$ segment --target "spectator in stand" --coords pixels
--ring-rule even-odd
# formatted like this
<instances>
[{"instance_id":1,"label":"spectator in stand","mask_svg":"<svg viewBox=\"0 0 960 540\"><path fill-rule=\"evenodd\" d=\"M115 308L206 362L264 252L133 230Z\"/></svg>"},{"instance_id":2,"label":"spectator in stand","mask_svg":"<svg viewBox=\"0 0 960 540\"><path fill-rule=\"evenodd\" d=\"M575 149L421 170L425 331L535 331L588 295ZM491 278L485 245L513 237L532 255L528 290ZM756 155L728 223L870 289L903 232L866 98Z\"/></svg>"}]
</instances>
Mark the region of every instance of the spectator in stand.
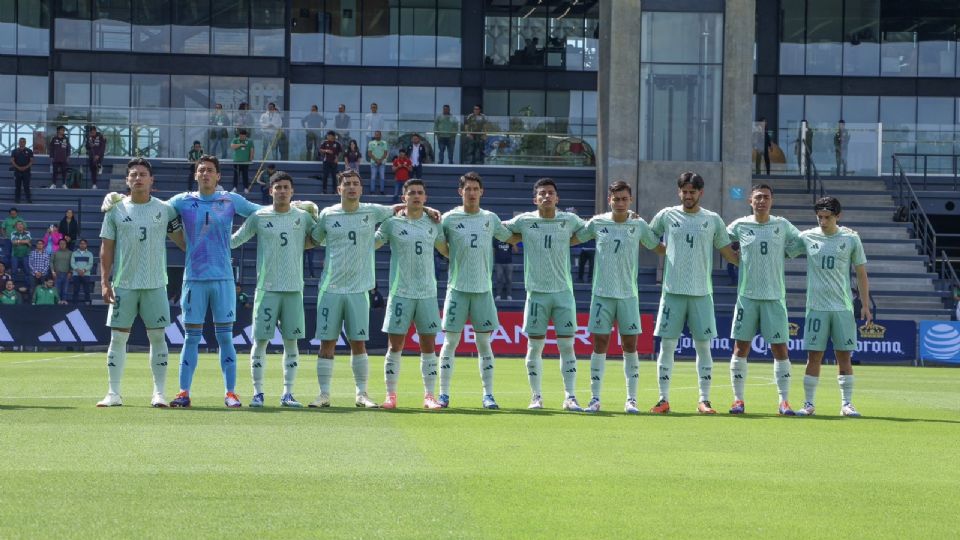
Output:
<instances>
[{"instance_id":1,"label":"spectator in stand","mask_svg":"<svg viewBox=\"0 0 960 540\"><path fill-rule=\"evenodd\" d=\"M261 130L261 137L263 142L264 160L271 158L274 159L281 159L281 144L283 121L282 117L273 101L267 104L267 110L260 117L259 122Z\"/></svg>"},{"instance_id":2,"label":"spectator in stand","mask_svg":"<svg viewBox=\"0 0 960 540\"><path fill-rule=\"evenodd\" d=\"M4 283L3 290L0 290L0 304L5 305L14 305L22 303L22 296L20 292L16 290L14 282L11 280Z\"/></svg>"},{"instance_id":3,"label":"spectator in stand","mask_svg":"<svg viewBox=\"0 0 960 540\"><path fill-rule=\"evenodd\" d=\"M94 265L94 255L88 249L88 245L86 239L81 239L78 244L78 249L72 253L70 267L73 275L72 292L72 300L74 305L79 304L79 297L81 289L84 293L84 304L90 304L91 300L92 279L90 275Z\"/></svg>"},{"instance_id":4,"label":"spectator in stand","mask_svg":"<svg viewBox=\"0 0 960 540\"><path fill-rule=\"evenodd\" d=\"M17 269L22 270L25 275L29 278L30 273L28 261L32 239L30 232L26 228L26 224L23 220L16 222L15 229L11 236L12 247L11 254L11 275L16 279ZM29 282L29 279L25 279L25 282Z\"/></svg>"},{"instance_id":5,"label":"spectator in stand","mask_svg":"<svg viewBox=\"0 0 960 540\"><path fill-rule=\"evenodd\" d=\"M72 250L76 248L76 242L80 232L80 226L78 221L75 217L74 211L71 209L67 209L64 216L61 220L58 226L59 231L67 242L68 247Z\"/></svg>"},{"instance_id":6,"label":"spectator in stand","mask_svg":"<svg viewBox=\"0 0 960 540\"><path fill-rule=\"evenodd\" d=\"M393 195L393 202L399 202L404 183L410 178L410 173L413 167L412 163L406 154L406 150L400 149L397 157L392 161L392 170L395 176L395 187Z\"/></svg>"},{"instance_id":7,"label":"spectator in stand","mask_svg":"<svg viewBox=\"0 0 960 540\"><path fill-rule=\"evenodd\" d=\"M382 140L382 131L375 131L373 139L368 143L366 155L371 168L370 189L371 195L376 193L376 179L379 174L380 181L379 194L385 195L385 173L386 163L389 152L389 146L387 142Z\"/></svg>"},{"instance_id":8,"label":"spectator in stand","mask_svg":"<svg viewBox=\"0 0 960 540\"><path fill-rule=\"evenodd\" d=\"M10 266L12 259L13 244L12 243L12 236L16 229L16 223L25 221L19 216L17 207L11 207L7 218L0 222L0 261L4 262L7 266Z\"/></svg>"},{"instance_id":9,"label":"spectator in stand","mask_svg":"<svg viewBox=\"0 0 960 540\"><path fill-rule=\"evenodd\" d=\"M519 248L494 238L493 242L494 246L494 290L495 300L499 300L504 299L512 301L512 288L513 254L519 252Z\"/></svg>"},{"instance_id":10,"label":"spectator in stand","mask_svg":"<svg viewBox=\"0 0 960 540\"><path fill-rule=\"evenodd\" d=\"M422 167L423 163L428 162L429 158L426 147L421 141L419 134L414 133L411 137L411 144L407 149L406 153L412 164L411 173L411 178L422 179Z\"/></svg>"},{"instance_id":11,"label":"spectator in stand","mask_svg":"<svg viewBox=\"0 0 960 540\"><path fill-rule=\"evenodd\" d=\"M102 163L106 148L106 141L103 135L99 134L98 130L96 126L90 126L86 140L85 146L88 157L88 168L90 172L90 185L92 189L97 189L98 176L102 169Z\"/></svg>"},{"instance_id":12,"label":"spectator in stand","mask_svg":"<svg viewBox=\"0 0 960 540\"><path fill-rule=\"evenodd\" d=\"M446 151L448 163L453 163L453 150L455 143L458 130L458 120L450 112L450 106L445 104L442 108L442 113L435 121L434 128L437 145L438 158L436 163L443 163L444 155Z\"/></svg>"},{"instance_id":13,"label":"spectator in stand","mask_svg":"<svg viewBox=\"0 0 960 540\"><path fill-rule=\"evenodd\" d=\"M13 281L12 276L7 272L5 264L2 262L0 262L0 290L4 290L3 289L8 281Z\"/></svg>"},{"instance_id":14,"label":"spectator in stand","mask_svg":"<svg viewBox=\"0 0 960 540\"><path fill-rule=\"evenodd\" d=\"M346 151L343 154L345 170L352 170L359 173L359 169L361 158L361 152L355 140L351 140L348 144Z\"/></svg>"},{"instance_id":15,"label":"spectator in stand","mask_svg":"<svg viewBox=\"0 0 960 540\"><path fill-rule=\"evenodd\" d=\"M59 231L59 227L54 224L50 224L47 231L42 238L43 241L46 248L46 252L51 255L59 249L59 243L63 236Z\"/></svg>"},{"instance_id":16,"label":"spectator in stand","mask_svg":"<svg viewBox=\"0 0 960 540\"><path fill-rule=\"evenodd\" d=\"M322 178L322 193L327 194L328 178L332 178L335 192L337 183L337 172L339 157L343 150L341 143L336 140L337 133L331 130L326 133L326 140L320 144L319 151L319 155L323 163Z\"/></svg>"},{"instance_id":17,"label":"spectator in stand","mask_svg":"<svg viewBox=\"0 0 960 540\"><path fill-rule=\"evenodd\" d=\"M318 147L320 143L321 131L326 125L326 119L319 111L317 105L312 105L310 113L301 119L301 126L306 129L305 141L306 159L309 161L316 160L318 153Z\"/></svg>"},{"instance_id":18,"label":"spectator in stand","mask_svg":"<svg viewBox=\"0 0 960 540\"><path fill-rule=\"evenodd\" d=\"M378 111L378 104L374 102L370 104L370 113L364 114L364 141L368 144L376 131L384 131L384 118Z\"/></svg>"},{"instance_id":19,"label":"spectator in stand","mask_svg":"<svg viewBox=\"0 0 960 540\"><path fill-rule=\"evenodd\" d=\"M336 131L335 135L341 145L347 144L350 138L350 134L349 130L351 126L351 116L345 112L345 104L340 104L338 108L338 113L335 117L334 122Z\"/></svg>"},{"instance_id":20,"label":"spectator in stand","mask_svg":"<svg viewBox=\"0 0 960 540\"><path fill-rule=\"evenodd\" d=\"M190 164L189 171L189 175L187 181L187 191L192 191L197 163L204 154L200 141L195 140L190 151L188 153L188 160Z\"/></svg>"},{"instance_id":21,"label":"spectator in stand","mask_svg":"<svg viewBox=\"0 0 960 540\"><path fill-rule=\"evenodd\" d=\"M246 130L247 136L250 140L253 140L253 117L249 111L249 105L245 102L241 102L238 106L238 110L234 118L234 134L235 138L239 136L241 130Z\"/></svg>"},{"instance_id":22,"label":"spectator in stand","mask_svg":"<svg viewBox=\"0 0 960 540\"><path fill-rule=\"evenodd\" d=\"M60 303L60 298L54 285L54 280L51 276L47 276L34 290L32 297L33 297L33 305L56 305Z\"/></svg>"},{"instance_id":23,"label":"spectator in stand","mask_svg":"<svg viewBox=\"0 0 960 540\"><path fill-rule=\"evenodd\" d=\"M56 127L56 134L51 140L49 146L49 154L52 164L52 182L49 189L53 189L58 187L57 179L60 178L61 184L58 186L67 189L67 182L66 173L72 148L68 138L66 136L66 127L61 125Z\"/></svg>"},{"instance_id":24,"label":"spectator in stand","mask_svg":"<svg viewBox=\"0 0 960 540\"><path fill-rule=\"evenodd\" d=\"M12 151L11 158L15 181L15 203L21 203L21 194L25 194L28 203L32 203L32 196L30 188L30 184L34 155L32 149L27 147L25 138L18 139L18 146Z\"/></svg>"},{"instance_id":25,"label":"spectator in stand","mask_svg":"<svg viewBox=\"0 0 960 540\"><path fill-rule=\"evenodd\" d=\"M248 133L246 129L239 129L237 138L233 140L230 146L233 151L234 172L233 175L233 187L232 192L238 192L241 179L244 193L249 193L249 167L254 155L254 145L252 140L248 139Z\"/></svg>"},{"instance_id":26,"label":"spectator in stand","mask_svg":"<svg viewBox=\"0 0 960 540\"><path fill-rule=\"evenodd\" d=\"M252 309L252 304L249 299L249 296L242 290L241 286L237 285L236 288L236 311L238 312L242 309Z\"/></svg>"},{"instance_id":27,"label":"spectator in stand","mask_svg":"<svg viewBox=\"0 0 960 540\"><path fill-rule=\"evenodd\" d=\"M227 149L230 139L227 127L229 121L222 104L216 102L214 111L210 118L210 129L209 133L210 147L210 151L212 155L218 155L218 148L220 159L226 159L227 155Z\"/></svg>"},{"instance_id":28,"label":"spectator in stand","mask_svg":"<svg viewBox=\"0 0 960 540\"><path fill-rule=\"evenodd\" d=\"M30 252L28 262L32 279L29 284L32 288L42 284L48 278L52 279L51 270L51 257L45 248L45 244L43 240L37 240L35 246L35 250Z\"/></svg>"},{"instance_id":29,"label":"spectator in stand","mask_svg":"<svg viewBox=\"0 0 960 540\"><path fill-rule=\"evenodd\" d=\"M465 158L472 164L481 164L484 160L484 148L486 140L486 118L483 114L480 105L475 105L472 112L464 121L463 133L465 137L462 141L464 148Z\"/></svg>"},{"instance_id":30,"label":"spectator in stand","mask_svg":"<svg viewBox=\"0 0 960 540\"><path fill-rule=\"evenodd\" d=\"M58 249L53 253L51 264L56 287L60 300L60 304L66 304L67 290L72 274L71 266L73 253L68 247L65 238L59 241Z\"/></svg>"}]
</instances>

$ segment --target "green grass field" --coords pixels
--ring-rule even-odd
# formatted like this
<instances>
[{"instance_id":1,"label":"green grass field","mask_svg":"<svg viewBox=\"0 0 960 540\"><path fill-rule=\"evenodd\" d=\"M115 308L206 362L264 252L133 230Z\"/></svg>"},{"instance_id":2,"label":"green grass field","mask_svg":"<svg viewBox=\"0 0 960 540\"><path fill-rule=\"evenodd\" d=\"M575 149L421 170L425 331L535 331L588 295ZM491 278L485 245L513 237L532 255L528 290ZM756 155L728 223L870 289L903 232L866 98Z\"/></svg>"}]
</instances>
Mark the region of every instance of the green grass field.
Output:
<instances>
[{"instance_id":1,"label":"green grass field","mask_svg":"<svg viewBox=\"0 0 960 540\"><path fill-rule=\"evenodd\" d=\"M496 392L502 411L482 411L476 360L459 359L449 411L422 411L418 359L404 357L399 410L355 410L352 401L352 377L347 359L337 358L332 409L281 410L276 406L280 383L279 355L269 356L267 409L225 410L218 366L214 355L204 355L196 375L193 410L157 410L149 408L150 376L145 354L130 355L124 382L125 407L101 410L92 406L107 390L103 353L1 353L0 370L0 538L237 537L390 538L495 537L586 538L638 537L939 538L957 535L956 495L960 480L957 458L960 429L960 371L949 369L858 366L855 402L865 418L841 419L835 366L826 366L818 395L818 417L782 418L775 416L776 397L769 364L753 364L748 381L747 416L697 417L694 366L678 361L671 400L675 412L665 417L623 415L623 374L619 363L609 363L604 387L604 413L593 416L560 412L562 389L557 361L546 361L546 411L527 412L528 390L522 359L498 359ZM298 399L308 403L316 394L314 361L304 356L298 379ZM714 404L725 412L731 398L725 361L715 371ZM656 399L652 362L641 362L641 406L649 407ZM382 399L382 357L371 356L371 395ZM581 361L579 386L582 403L588 398L588 364ZM793 404L802 402L801 366L794 365ZM245 404L250 396L248 367L241 367L239 390ZM168 398L174 394L177 368L170 366Z\"/></svg>"}]
</instances>

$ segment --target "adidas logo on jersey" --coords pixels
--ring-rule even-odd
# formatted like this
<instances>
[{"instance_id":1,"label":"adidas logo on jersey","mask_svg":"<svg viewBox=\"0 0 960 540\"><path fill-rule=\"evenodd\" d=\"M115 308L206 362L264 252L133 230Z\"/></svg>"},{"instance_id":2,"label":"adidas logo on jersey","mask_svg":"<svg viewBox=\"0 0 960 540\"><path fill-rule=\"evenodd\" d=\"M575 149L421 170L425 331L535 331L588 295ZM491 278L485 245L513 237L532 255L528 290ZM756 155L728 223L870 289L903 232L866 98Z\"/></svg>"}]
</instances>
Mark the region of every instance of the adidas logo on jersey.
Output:
<instances>
[{"instance_id":1,"label":"adidas logo on jersey","mask_svg":"<svg viewBox=\"0 0 960 540\"><path fill-rule=\"evenodd\" d=\"M430 326L427 328L432 329L437 327L437 324L435 322L431 322Z\"/></svg>"},{"instance_id":2,"label":"adidas logo on jersey","mask_svg":"<svg viewBox=\"0 0 960 540\"><path fill-rule=\"evenodd\" d=\"M197 208L199 207L198 202L197 203L196 201L191 204L191 208Z\"/></svg>"},{"instance_id":3,"label":"adidas logo on jersey","mask_svg":"<svg viewBox=\"0 0 960 540\"><path fill-rule=\"evenodd\" d=\"M569 321L565 324L565 328L570 328L574 325Z\"/></svg>"},{"instance_id":4,"label":"adidas logo on jersey","mask_svg":"<svg viewBox=\"0 0 960 540\"><path fill-rule=\"evenodd\" d=\"M607 228L608 227L603 227L600 231L600 232L605 234L609 232Z\"/></svg>"},{"instance_id":5,"label":"adidas logo on jersey","mask_svg":"<svg viewBox=\"0 0 960 540\"><path fill-rule=\"evenodd\" d=\"M335 221L332 227L335 228L339 228L342 226L339 223L339 221Z\"/></svg>"},{"instance_id":6,"label":"adidas logo on jersey","mask_svg":"<svg viewBox=\"0 0 960 540\"><path fill-rule=\"evenodd\" d=\"M365 336L366 334L367 333L363 330L359 330L361 331L357 334L360 336Z\"/></svg>"},{"instance_id":7,"label":"adidas logo on jersey","mask_svg":"<svg viewBox=\"0 0 960 540\"><path fill-rule=\"evenodd\" d=\"M250 366L253 368L259 368L263 367L261 362L255 362Z\"/></svg>"},{"instance_id":8,"label":"adidas logo on jersey","mask_svg":"<svg viewBox=\"0 0 960 540\"><path fill-rule=\"evenodd\" d=\"M273 226L272 222L268 221L265 226L265 228L273 228Z\"/></svg>"},{"instance_id":9,"label":"adidas logo on jersey","mask_svg":"<svg viewBox=\"0 0 960 540\"><path fill-rule=\"evenodd\" d=\"M539 228L537 223L533 223L530 228L533 229L537 229Z\"/></svg>"},{"instance_id":10,"label":"adidas logo on jersey","mask_svg":"<svg viewBox=\"0 0 960 540\"><path fill-rule=\"evenodd\" d=\"M638 328L638 326L634 323L630 325L629 330L637 330Z\"/></svg>"},{"instance_id":11,"label":"adidas logo on jersey","mask_svg":"<svg viewBox=\"0 0 960 540\"><path fill-rule=\"evenodd\" d=\"M129 216L127 216L121 221L125 223L132 222L133 222L132 218Z\"/></svg>"},{"instance_id":12,"label":"adidas logo on jersey","mask_svg":"<svg viewBox=\"0 0 960 540\"><path fill-rule=\"evenodd\" d=\"M778 331L773 337L773 339L777 339L781 337L781 335Z\"/></svg>"},{"instance_id":13,"label":"adidas logo on jersey","mask_svg":"<svg viewBox=\"0 0 960 540\"><path fill-rule=\"evenodd\" d=\"M400 233L397 235L402 236L408 236L408 232L406 229L402 229Z\"/></svg>"},{"instance_id":14,"label":"adidas logo on jersey","mask_svg":"<svg viewBox=\"0 0 960 540\"><path fill-rule=\"evenodd\" d=\"M457 225L456 229L465 229L465 227L463 223L461 223Z\"/></svg>"},{"instance_id":15,"label":"adidas logo on jersey","mask_svg":"<svg viewBox=\"0 0 960 540\"><path fill-rule=\"evenodd\" d=\"M671 225L671 227L678 228L682 227L681 226L679 222L672 222Z\"/></svg>"},{"instance_id":16,"label":"adidas logo on jersey","mask_svg":"<svg viewBox=\"0 0 960 540\"><path fill-rule=\"evenodd\" d=\"M160 323L166 323L167 321L167 320L166 316L160 316L162 317L158 318L156 322L159 324Z\"/></svg>"}]
</instances>

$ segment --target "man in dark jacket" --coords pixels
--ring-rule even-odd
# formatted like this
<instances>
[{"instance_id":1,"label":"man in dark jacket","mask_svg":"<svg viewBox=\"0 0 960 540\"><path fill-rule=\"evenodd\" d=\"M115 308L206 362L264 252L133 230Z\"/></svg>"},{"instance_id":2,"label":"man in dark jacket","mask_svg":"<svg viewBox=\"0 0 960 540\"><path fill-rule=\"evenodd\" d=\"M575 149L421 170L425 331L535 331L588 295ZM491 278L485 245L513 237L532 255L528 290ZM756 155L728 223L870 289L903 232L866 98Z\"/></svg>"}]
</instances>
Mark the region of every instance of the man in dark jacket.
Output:
<instances>
[{"instance_id":1,"label":"man in dark jacket","mask_svg":"<svg viewBox=\"0 0 960 540\"><path fill-rule=\"evenodd\" d=\"M429 158L426 147L422 142L418 134L411 135L411 144L406 150L407 157L411 160L413 167L411 171L411 178L416 179L422 179L422 167L423 163L428 162Z\"/></svg>"},{"instance_id":2,"label":"man in dark jacket","mask_svg":"<svg viewBox=\"0 0 960 540\"><path fill-rule=\"evenodd\" d=\"M49 153L52 164L52 180L51 189L58 187L57 178L61 179L60 187L66 188L66 173L69 157L72 151L71 144L65 134L66 128L63 126L57 126L56 130L56 134L51 140L49 148Z\"/></svg>"},{"instance_id":3,"label":"man in dark jacket","mask_svg":"<svg viewBox=\"0 0 960 540\"><path fill-rule=\"evenodd\" d=\"M90 184L93 189L97 189L97 181L105 152L106 144L105 138L99 133L96 126L90 126L85 144L88 157L88 166L90 173Z\"/></svg>"},{"instance_id":4,"label":"man in dark jacket","mask_svg":"<svg viewBox=\"0 0 960 540\"><path fill-rule=\"evenodd\" d=\"M33 150L27 147L25 138L20 138L18 142L18 147L13 150L11 158L15 180L15 203L21 203L21 193L25 194L26 198L29 203L33 203L30 188L31 171L34 159Z\"/></svg>"}]
</instances>

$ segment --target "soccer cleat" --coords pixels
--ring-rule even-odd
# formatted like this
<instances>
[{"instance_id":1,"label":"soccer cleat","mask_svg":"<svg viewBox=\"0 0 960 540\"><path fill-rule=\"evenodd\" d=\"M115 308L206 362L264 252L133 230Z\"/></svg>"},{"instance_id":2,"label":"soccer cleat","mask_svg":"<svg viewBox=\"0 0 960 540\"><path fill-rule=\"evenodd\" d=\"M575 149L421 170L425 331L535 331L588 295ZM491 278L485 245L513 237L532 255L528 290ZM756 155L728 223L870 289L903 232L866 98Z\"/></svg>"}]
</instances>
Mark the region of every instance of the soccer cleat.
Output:
<instances>
[{"instance_id":1,"label":"soccer cleat","mask_svg":"<svg viewBox=\"0 0 960 540\"><path fill-rule=\"evenodd\" d=\"M811 402L804 402L803 406L798 410L794 411L796 416L813 416L815 413L815 405Z\"/></svg>"},{"instance_id":2,"label":"soccer cleat","mask_svg":"<svg viewBox=\"0 0 960 540\"><path fill-rule=\"evenodd\" d=\"M251 401L248 406L252 408L262 408L264 405L264 395L261 391L261 393L256 393L251 399Z\"/></svg>"},{"instance_id":3,"label":"soccer cleat","mask_svg":"<svg viewBox=\"0 0 960 540\"><path fill-rule=\"evenodd\" d=\"M229 408L238 408L242 406L239 397L233 392L227 392L225 395L224 402L225 406Z\"/></svg>"},{"instance_id":4,"label":"soccer cleat","mask_svg":"<svg viewBox=\"0 0 960 540\"><path fill-rule=\"evenodd\" d=\"M331 403L329 394L320 393L315 401L308 404L308 407L313 408L327 408L331 406Z\"/></svg>"},{"instance_id":5,"label":"soccer cleat","mask_svg":"<svg viewBox=\"0 0 960 540\"><path fill-rule=\"evenodd\" d=\"M188 391L180 391L177 395L169 404L171 408L187 408L191 407L191 400Z\"/></svg>"},{"instance_id":6,"label":"soccer cleat","mask_svg":"<svg viewBox=\"0 0 960 540\"><path fill-rule=\"evenodd\" d=\"M636 400L630 399L625 402L624 408L624 412L630 414L639 414L639 409L638 409Z\"/></svg>"},{"instance_id":7,"label":"soccer cleat","mask_svg":"<svg viewBox=\"0 0 960 540\"><path fill-rule=\"evenodd\" d=\"M426 409L434 410L442 408L441 404L435 398L432 393L426 393L424 396L423 408Z\"/></svg>"},{"instance_id":8,"label":"soccer cleat","mask_svg":"<svg viewBox=\"0 0 960 540\"><path fill-rule=\"evenodd\" d=\"M499 405L496 402L492 394L485 394L482 399L482 406L484 409L495 410L499 409Z\"/></svg>"},{"instance_id":9,"label":"soccer cleat","mask_svg":"<svg viewBox=\"0 0 960 540\"><path fill-rule=\"evenodd\" d=\"M122 406L122 400L120 395L112 392L106 395L101 401L97 402L96 407L107 407Z\"/></svg>"},{"instance_id":10,"label":"soccer cleat","mask_svg":"<svg viewBox=\"0 0 960 540\"><path fill-rule=\"evenodd\" d=\"M541 394L535 394L531 396L531 400L527 408L532 410L543 409L543 402Z\"/></svg>"},{"instance_id":11,"label":"soccer cleat","mask_svg":"<svg viewBox=\"0 0 960 540\"><path fill-rule=\"evenodd\" d=\"M715 409L712 408L710 401L702 401L698 403L698 413L703 414L711 415L717 413Z\"/></svg>"},{"instance_id":12,"label":"soccer cleat","mask_svg":"<svg viewBox=\"0 0 960 540\"><path fill-rule=\"evenodd\" d=\"M585 407L582 412L591 413L599 412L601 408L600 399L596 397L592 397L586 408Z\"/></svg>"},{"instance_id":13,"label":"soccer cleat","mask_svg":"<svg viewBox=\"0 0 960 540\"><path fill-rule=\"evenodd\" d=\"M445 394L440 394L438 397L437 401L441 408L447 408L449 407L450 399L449 395Z\"/></svg>"},{"instance_id":14,"label":"soccer cleat","mask_svg":"<svg viewBox=\"0 0 960 540\"><path fill-rule=\"evenodd\" d=\"M366 392L361 392L356 395L355 406L359 408L363 408L372 409L379 408L379 405L371 400Z\"/></svg>"},{"instance_id":15,"label":"soccer cleat","mask_svg":"<svg viewBox=\"0 0 960 540\"><path fill-rule=\"evenodd\" d=\"M562 405L562 409L566 411L573 412L581 412L584 410L580 406L575 396L570 396L565 399Z\"/></svg>"},{"instance_id":16,"label":"soccer cleat","mask_svg":"<svg viewBox=\"0 0 960 540\"><path fill-rule=\"evenodd\" d=\"M861 415L855 408L851 403L847 402L842 405L841 411L841 415L847 417L860 417Z\"/></svg>"},{"instance_id":17,"label":"soccer cleat","mask_svg":"<svg viewBox=\"0 0 960 540\"><path fill-rule=\"evenodd\" d=\"M384 401L381 405L381 408L388 409L397 409L397 397L396 393L387 393Z\"/></svg>"},{"instance_id":18,"label":"soccer cleat","mask_svg":"<svg viewBox=\"0 0 960 540\"><path fill-rule=\"evenodd\" d=\"M735 400L731 406L729 410L729 414L735 415L744 414L745 412L745 403L741 400Z\"/></svg>"},{"instance_id":19,"label":"soccer cleat","mask_svg":"<svg viewBox=\"0 0 960 540\"><path fill-rule=\"evenodd\" d=\"M165 397L162 393L158 392L153 394L151 401L151 406L155 408L167 408L169 405Z\"/></svg>"},{"instance_id":20,"label":"soccer cleat","mask_svg":"<svg viewBox=\"0 0 960 540\"><path fill-rule=\"evenodd\" d=\"M657 402L657 404L648 411L656 414L666 414L670 412L670 405L668 401L664 399L662 399Z\"/></svg>"},{"instance_id":21,"label":"soccer cleat","mask_svg":"<svg viewBox=\"0 0 960 540\"><path fill-rule=\"evenodd\" d=\"M280 403L281 407L294 408L302 408L302 404L294 398L291 393L286 393L281 396Z\"/></svg>"},{"instance_id":22,"label":"soccer cleat","mask_svg":"<svg viewBox=\"0 0 960 540\"><path fill-rule=\"evenodd\" d=\"M787 401L783 401L779 403L778 411L779 416L795 416L796 414L790 405Z\"/></svg>"}]
</instances>

